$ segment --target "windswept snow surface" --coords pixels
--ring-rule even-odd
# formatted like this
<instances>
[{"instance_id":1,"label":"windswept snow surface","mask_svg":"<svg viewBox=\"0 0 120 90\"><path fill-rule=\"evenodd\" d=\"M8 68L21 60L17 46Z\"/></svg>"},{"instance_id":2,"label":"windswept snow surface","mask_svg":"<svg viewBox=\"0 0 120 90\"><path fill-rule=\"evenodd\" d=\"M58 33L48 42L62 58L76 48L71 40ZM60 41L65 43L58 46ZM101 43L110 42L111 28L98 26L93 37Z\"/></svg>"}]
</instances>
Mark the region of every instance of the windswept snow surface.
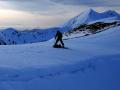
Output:
<instances>
[{"instance_id":1,"label":"windswept snow surface","mask_svg":"<svg viewBox=\"0 0 120 90\"><path fill-rule=\"evenodd\" d=\"M117 27L110 29L100 33L89 36L86 37L73 39L64 41L66 46L70 49L58 49L52 48L52 44L54 43L54 40L50 40L50 41L33 44L21 45L12 45L0 46L0 90L120 90L120 41L119 43L120 37L120 27Z\"/></svg>"}]
</instances>

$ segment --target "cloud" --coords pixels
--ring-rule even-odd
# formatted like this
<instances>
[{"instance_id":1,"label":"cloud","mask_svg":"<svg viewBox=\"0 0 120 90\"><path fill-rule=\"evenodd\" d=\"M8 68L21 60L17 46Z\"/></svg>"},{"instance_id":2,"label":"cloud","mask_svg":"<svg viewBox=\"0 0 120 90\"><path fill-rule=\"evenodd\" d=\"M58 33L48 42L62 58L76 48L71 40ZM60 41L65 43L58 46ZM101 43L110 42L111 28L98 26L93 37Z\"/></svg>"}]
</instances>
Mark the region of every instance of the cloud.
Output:
<instances>
[{"instance_id":1,"label":"cloud","mask_svg":"<svg viewBox=\"0 0 120 90\"><path fill-rule=\"evenodd\" d=\"M112 6L116 6L114 7L119 6L120 6L120 0L50 0L57 3L72 5L83 5L95 7L102 6L106 7L105 6L107 7Z\"/></svg>"},{"instance_id":2,"label":"cloud","mask_svg":"<svg viewBox=\"0 0 120 90\"><path fill-rule=\"evenodd\" d=\"M104 0L90 0L92 1L84 0L0 0L0 11L2 10L8 13L6 15L7 16L11 19L1 20L0 24L4 26L6 25L17 26L15 25L23 27L29 26L36 27L41 27L58 26L62 24L68 20L79 14L85 10L92 7L93 8L98 8L95 10L101 11L106 10L112 8L113 9L120 6L120 1L118 0L110 0L112 1ZM8 11L10 10L11 11L15 11L17 16L18 17L14 19L14 14L13 12L13 16L10 17L10 13L9 15ZM1 15L3 14L2 12ZM4 14L3 16L5 16ZM108 7L109 5L109 8ZM5 10L6 9L8 10ZM18 13L19 12L21 13Z\"/></svg>"},{"instance_id":3,"label":"cloud","mask_svg":"<svg viewBox=\"0 0 120 90\"><path fill-rule=\"evenodd\" d=\"M4 1L0 1L1 3L6 4L9 6L4 6L4 8L8 8L17 10L26 11L44 11L49 9L49 7L50 9L53 4L49 2L47 1L49 0L40 0L42 1L34 0L30 0L32 1L26 0L6 0Z\"/></svg>"},{"instance_id":4,"label":"cloud","mask_svg":"<svg viewBox=\"0 0 120 90\"><path fill-rule=\"evenodd\" d=\"M58 3L54 2L50 0L0 0L0 6L1 6L0 8L6 9L10 9L20 11L26 12L34 14L42 15L57 16L64 15L68 15L68 14L73 12L73 10L75 14L76 10L78 10L79 7L78 6L64 5L64 4L62 5Z\"/></svg>"},{"instance_id":5,"label":"cloud","mask_svg":"<svg viewBox=\"0 0 120 90\"><path fill-rule=\"evenodd\" d=\"M61 5L58 3L53 2L49 0L0 0L0 9L6 13L1 13L2 16L4 16L4 14L10 18L9 20L7 19L3 21L2 19L1 24L2 25L4 25L5 27L6 23L8 27L8 23L10 25L16 25L14 24L18 25L19 23L22 27L22 25L25 26L37 26L35 27L39 26L43 27L44 26L56 26L63 23L74 16L77 16L75 15L79 14L78 9L79 9L78 6ZM14 15L17 15L17 19L16 17L14 20ZM11 15L10 17L10 13L13 13L12 15L13 15L12 17ZM14 11L18 14L14 14L14 12L11 11ZM9 10L10 12L9 14L8 12ZM20 24L21 22L23 24ZM28 17L29 16L31 17ZM19 19L20 18L22 19ZM34 19L31 19L32 18Z\"/></svg>"},{"instance_id":6,"label":"cloud","mask_svg":"<svg viewBox=\"0 0 120 90\"><path fill-rule=\"evenodd\" d=\"M91 1L87 0L0 0L0 6L1 6L0 8L16 10L21 11L23 11L34 14L49 15L53 16L58 15L65 15L69 13L75 11L73 12L79 11L79 8L83 7L81 6L88 7L120 7L120 0L113 0L115 1L111 0L89 0Z\"/></svg>"}]
</instances>

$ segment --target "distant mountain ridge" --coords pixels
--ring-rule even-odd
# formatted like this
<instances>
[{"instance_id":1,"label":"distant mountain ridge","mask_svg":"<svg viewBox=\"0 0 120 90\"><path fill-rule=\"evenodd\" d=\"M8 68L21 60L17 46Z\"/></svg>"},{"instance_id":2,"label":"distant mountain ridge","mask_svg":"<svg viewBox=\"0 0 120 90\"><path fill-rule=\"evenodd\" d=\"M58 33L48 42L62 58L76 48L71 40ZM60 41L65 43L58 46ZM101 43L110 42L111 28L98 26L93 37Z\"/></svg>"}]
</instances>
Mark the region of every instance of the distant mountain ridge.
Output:
<instances>
[{"instance_id":1,"label":"distant mountain ridge","mask_svg":"<svg viewBox=\"0 0 120 90\"><path fill-rule=\"evenodd\" d=\"M0 31L0 44L3 44L1 45L6 44L7 45L20 44L33 43L46 41L52 39L54 37L57 30L61 30L62 32L62 29L60 28L56 28L42 29L34 29L30 31L17 31L16 29L12 28L7 28L7 29ZM65 30L64 28L63 30Z\"/></svg>"},{"instance_id":2,"label":"distant mountain ridge","mask_svg":"<svg viewBox=\"0 0 120 90\"><path fill-rule=\"evenodd\" d=\"M118 21L120 21L120 14L114 11L110 10L106 11L107 12L99 13L97 12L92 9L88 9L90 10L87 10L83 12L77 16L71 19L61 26L60 27L56 27L45 29L34 29L30 31L17 31L16 29L12 28L8 28L1 31L0 32L0 44L5 44L9 45L16 44L20 44L33 43L46 41L51 39L54 38L56 31L58 31L58 30L62 32L63 33L67 33L68 37L69 35L69 33L73 32L79 34L79 36L81 36L80 34L82 30L84 32L82 32L83 34L81 35L85 35L89 33L89 30L86 29L91 29L91 27L92 25L92 29L94 25L96 28L96 25L104 25L104 23L95 23L98 22L107 22L108 24L111 23ZM85 25L87 24L91 24L89 23L93 23L90 25ZM81 26L86 26L82 28L81 27ZM116 24L113 25L116 26ZM97 28L99 29L98 26Z\"/></svg>"}]
</instances>

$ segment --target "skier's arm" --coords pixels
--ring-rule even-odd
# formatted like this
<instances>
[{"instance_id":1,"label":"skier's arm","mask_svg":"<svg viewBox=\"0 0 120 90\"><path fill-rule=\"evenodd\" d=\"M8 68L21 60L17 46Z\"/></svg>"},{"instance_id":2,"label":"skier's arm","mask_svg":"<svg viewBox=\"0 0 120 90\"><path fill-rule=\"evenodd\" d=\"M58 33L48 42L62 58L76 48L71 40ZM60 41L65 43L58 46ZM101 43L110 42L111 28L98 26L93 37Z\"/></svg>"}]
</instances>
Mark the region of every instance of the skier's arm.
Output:
<instances>
[{"instance_id":1,"label":"skier's arm","mask_svg":"<svg viewBox=\"0 0 120 90\"><path fill-rule=\"evenodd\" d=\"M55 38L56 39L58 35L58 33L56 33Z\"/></svg>"}]
</instances>

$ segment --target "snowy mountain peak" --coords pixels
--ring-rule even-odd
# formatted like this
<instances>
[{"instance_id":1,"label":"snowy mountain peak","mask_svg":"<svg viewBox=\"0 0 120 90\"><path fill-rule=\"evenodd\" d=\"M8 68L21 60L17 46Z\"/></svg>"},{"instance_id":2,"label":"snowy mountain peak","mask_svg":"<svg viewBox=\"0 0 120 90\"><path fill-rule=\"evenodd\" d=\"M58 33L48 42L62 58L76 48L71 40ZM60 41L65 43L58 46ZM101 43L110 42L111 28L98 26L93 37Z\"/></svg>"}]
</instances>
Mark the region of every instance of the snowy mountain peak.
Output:
<instances>
[{"instance_id":1,"label":"snowy mountain peak","mask_svg":"<svg viewBox=\"0 0 120 90\"><path fill-rule=\"evenodd\" d=\"M108 10L103 13L113 13L118 14L116 11L110 10Z\"/></svg>"},{"instance_id":2,"label":"snowy mountain peak","mask_svg":"<svg viewBox=\"0 0 120 90\"><path fill-rule=\"evenodd\" d=\"M6 32L11 33L9 32L13 33L11 32L16 32L16 29L12 28L8 28L3 31Z\"/></svg>"},{"instance_id":3,"label":"snowy mountain peak","mask_svg":"<svg viewBox=\"0 0 120 90\"><path fill-rule=\"evenodd\" d=\"M96 11L92 9L89 9L83 12L84 13L88 12L86 13L90 14L95 13L93 14L98 13Z\"/></svg>"},{"instance_id":4,"label":"snowy mountain peak","mask_svg":"<svg viewBox=\"0 0 120 90\"><path fill-rule=\"evenodd\" d=\"M110 10L106 11L102 13L99 13L93 10L93 9L89 9L83 12L77 16L73 18L64 24L62 27L69 27L69 29L73 29L83 24L86 24L94 21L98 22L96 21L101 20L109 18L110 19L111 18L115 20L120 20L120 14L117 13L117 12ZM116 18L113 18L114 17Z\"/></svg>"},{"instance_id":5,"label":"snowy mountain peak","mask_svg":"<svg viewBox=\"0 0 120 90\"><path fill-rule=\"evenodd\" d=\"M115 11L111 10L109 10L102 13L105 14L109 15L113 17L115 16L120 18L120 14Z\"/></svg>"}]
</instances>

